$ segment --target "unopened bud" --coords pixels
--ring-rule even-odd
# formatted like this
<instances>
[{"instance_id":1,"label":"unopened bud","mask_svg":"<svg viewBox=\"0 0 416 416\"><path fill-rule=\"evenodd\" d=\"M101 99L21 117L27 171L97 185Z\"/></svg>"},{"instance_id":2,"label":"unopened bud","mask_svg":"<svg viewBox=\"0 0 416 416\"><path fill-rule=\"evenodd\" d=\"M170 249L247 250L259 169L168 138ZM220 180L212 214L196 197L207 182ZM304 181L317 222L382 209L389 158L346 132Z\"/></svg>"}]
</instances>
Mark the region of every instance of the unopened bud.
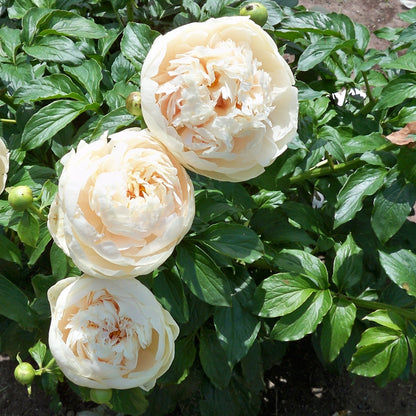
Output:
<instances>
[{"instance_id":1,"label":"unopened bud","mask_svg":"<svg viewBox=\"0 0 416 416\"><path fill-rule=\"evenodd\" d=\"M17 211L21 211L25 210L31 206L33 201L33 197L32 190L27 186L19 186L15 187L6 189L9 192L8 199L9 204Z\"/></svg>"},{"instance_id":2,"label":"unopened bud","mask_svg":"<svg viewBox=\"0 0 416 416\"><path fill-rule=\"evenodd\" d=\"M240 15L243 16L248 16L256 23L260 26L263 26L266 22L268 18L268 14L267 10L263 4L254 2L246 5L240 9Z\"/></svg>"},{"instance_id":3,"label":"unopened bud","mask_svg":"<svg viewBox=\"0 0 416 416\"><path fill-rule=\"evenodd\" d=\"M128 96L126 100L126 105L127 111L131 114L139 117L142 115L141 104L141 96L140 92L133 92L128 95Z\"/></svg>"}]
</instances>

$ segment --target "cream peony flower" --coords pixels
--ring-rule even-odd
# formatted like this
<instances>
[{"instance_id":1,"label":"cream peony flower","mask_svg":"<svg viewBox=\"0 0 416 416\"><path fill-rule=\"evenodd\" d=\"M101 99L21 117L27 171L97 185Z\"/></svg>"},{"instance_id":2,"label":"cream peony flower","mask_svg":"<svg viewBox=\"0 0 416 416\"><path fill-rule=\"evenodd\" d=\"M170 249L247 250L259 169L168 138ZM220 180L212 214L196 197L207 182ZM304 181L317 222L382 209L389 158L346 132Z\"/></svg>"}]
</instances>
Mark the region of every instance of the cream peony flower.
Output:
<instances>
[{"instance_id":1,"label":"cream peony flower","mask_svg":"<svg viewBox=\"0 0 416 416\"><path fill-rule=\"evenodd\" d=\"M111 136L109 142L105 136L89 144L81 141L75 153L74 149L61 160L64 166L59 182L58 193L51 207L48 220L48 228L55 241L83 272L91 276L117 278L131 277L150 273L166 260L191 226L195 211L193 185L185 170L168 151L145 130L133 129L124 130Z\"/></svg>"},{"instance_id":2,"label":"cream peony flower","mask_svg":"<svg viewBox=\"0 0 416 416\"><path fill-rule=\"evenodd\" d=\"M0 138L0 195L4 190L7 178L7 174L9 169L9 152L4 142Z\"/></svg>"},{"instance_id":3,"label":"cream peony flower","mask_svg":"<svg viewBox=\"0 0 416 416\"><path fill-rule=\"evenodd\" d=\"M123 389L139 387L147 391L154 387L157 378L167 371L174 359L174 342L179 333L179 328L169 313L163 309L149 289L133 278L122 280L93 278L85 275L79 278L72 277L60 281L48 290L48 295L52 316L49 334L49 347L57 363L67 378L78 385L91 388L104 389L108 388Z\"/></svg>"},{"instance_id":4,"label":"cream peony flower","mask_svg":"<svg viewBox=\"0 0 416 416\"><path fill-rule=\"evenodd\" d=\"M247 17L235 16L213 19L200 23L193 23L179 27L156 39L144 62L141 74L141 91L143 116L150 131L165 144L184 166L196 172L218 180L243 181L257 176L283 152L296 133L298 112L297 88L293 87L294 78L289 66L279 53L275 43L267 33Z\"/></svg>"}]
</instances>

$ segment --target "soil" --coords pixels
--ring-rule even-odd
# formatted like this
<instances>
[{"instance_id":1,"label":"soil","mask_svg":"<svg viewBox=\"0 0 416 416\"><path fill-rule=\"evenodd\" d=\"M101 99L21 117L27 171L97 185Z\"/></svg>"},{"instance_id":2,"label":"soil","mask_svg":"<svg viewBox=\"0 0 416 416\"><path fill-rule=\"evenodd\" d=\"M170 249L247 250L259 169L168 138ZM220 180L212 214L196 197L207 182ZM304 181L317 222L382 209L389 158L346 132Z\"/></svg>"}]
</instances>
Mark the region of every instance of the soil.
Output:
<instances>
[{"instance_id":1,"label":"soil","mask_svg":"<svg viewBox=\"0 0 416 416\"><path fill-rule=\"evenodd\" d=\"M331 12L342 13L347 15L354 21L367 26L371 33L383 27L406 27L408 24L399 18L398 14L409 10L398 0L300 0L299 3L308 9L326 13ZM369 47L384 50L388 44L387 41L378 38L372 33Z\"/></svg>"},{"instance_id":2,"label":"soil","mask_svg":"<svg viewBox=\"0 0 416 416\"><path fill-rule=\"evenodd\" d=\"M408 381L396 380L381 390L372 379L351 376L349 373L335 374L324 368L317 358L308 339L290 345L288 351L280 364L274 367L266 373L266 389L263 402L262 415L268 416L416 416L416 378L412 377ZM26 388L15 381L13 374L16 362L8 357L0 356L0 416L88 416L97 415L106 416L114 413L92 404L83 402L67 387L61 387L62 410L57 414L49 409L50 399L37 384L33 386L32 396L28 396ZM407 25L397 15L407 10L399 0L300 0L299 3L309 9L324 12L334 12L348 14L354 21L367 25L371 32L382 27L403 27ZM386 48L386 42L371 35L370 47L380 49ZM197 416L177 411L174 416Z\"/></svg>"}]
</instances>

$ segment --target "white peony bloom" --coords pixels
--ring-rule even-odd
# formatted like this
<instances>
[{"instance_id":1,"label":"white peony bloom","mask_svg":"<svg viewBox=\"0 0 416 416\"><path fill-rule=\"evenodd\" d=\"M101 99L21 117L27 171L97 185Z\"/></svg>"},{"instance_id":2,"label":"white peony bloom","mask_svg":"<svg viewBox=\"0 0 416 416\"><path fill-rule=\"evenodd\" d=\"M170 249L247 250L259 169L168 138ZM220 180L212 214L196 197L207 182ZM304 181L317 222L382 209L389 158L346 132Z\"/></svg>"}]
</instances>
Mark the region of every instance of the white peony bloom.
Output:
<instances>
[{"instance_id":1,"label":"white peony bloom","mask_svg":"<svg viewBox=\"0 0 416 416\"><path fill-rule=\"evenodd\" d=\"M4 142L0 138L0 195L4 190L7 178L7 174L9 169L9 152Z\"/></svg>"},{"instance_id":2,"label":"white peony bloom","mask_svg":"<svg viewBox=\"0 0 416 416\"><path fill-rule=\"evenodd\" d=\"M247 17L235 16L209 20L205 22L188 24L177 28L155 40L144 62L141 74L141 92L143 117L150 131L165 144L184 166L196 172L218 180L243 181L257 176L283 152L296 133L298 113L297 89L293 86L294 78L289 66L280 54L273 39L259 26Z\"/></svg>"},{"instance_id":3,"label":"white peony bloom","mask_svg":"<svg viewBox=\"0 0 416 416\"><path fill-rule=\"evenodd\" d=\"M127 129L111 136L109 141L104 137L89 144L81 142L76 151L73 150L62 159L64 166L59 182L58 193L51 207L48 220L48 228L55 241L83 272L91 276L117 278L131 277L150 273L164 262L191 227L195 210L193 184L185 170L168 151L145 130Z\"/></svg>"},{"instance_id":4,"label":"white peony bloom","mask_svg":"<svg viewBox=\"0 0 416 416\"><path fill-rule=\"evenodd\" d=\"M122 280L93 278L85 275L79 278L72 277L60 281L48 290L48 295L52 316L49 334L49 346L52 354L65 376L77 385L99 389L113 388L124 389L139 387L147 391L154 387L157 378L166 372L174 359L174 342L179 333L179 328L169 313L163 309L149 289L133 278Z\"/></svg>"}]
</instances>

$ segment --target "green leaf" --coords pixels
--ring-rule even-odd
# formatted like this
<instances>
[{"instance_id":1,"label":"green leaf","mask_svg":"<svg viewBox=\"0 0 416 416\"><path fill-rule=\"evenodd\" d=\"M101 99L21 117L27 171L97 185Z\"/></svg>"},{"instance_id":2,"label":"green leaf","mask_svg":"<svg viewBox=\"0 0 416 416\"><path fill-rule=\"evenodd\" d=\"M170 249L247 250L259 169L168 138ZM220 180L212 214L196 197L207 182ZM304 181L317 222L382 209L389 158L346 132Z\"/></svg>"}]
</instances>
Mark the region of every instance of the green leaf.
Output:
<instances>
[{"instance_id":1,"label":"green leaf","mask_svg":"<svg viewBox=\"0 0 416 416\"><path fill-rule=\"evenodd\" d=\"M214 331L203 327L199 339L200 344L199 347L199 356L202 367L204 371L214 386L218 387L220 389L225 388L230 382L232 371L227 361L226 354L221 345Z\"/></svg>"},{"instance_id":2,"label":"green leaf","mask_svg":"<svg viewBox=\"0 0 416 416\"><path fill-rule=\"evenodd\" d=\"M416 185L416 150L405 147L401 147L397 160L399 170L403 175L403 176L410 181L414 185Z\"/></svg>"},{"instance_id":3,"label":"green leaf","mask_svg":"<svg viewBox=\"0 0 416 416\"><path fill-rule=\"evenodd\" d=\"M333 275L332 279L340 290L353 287L356 284L360 282L363 270L363 253L361 248L357 246L351 234L348 234L347 238L340 248L337 250L333 268Z\"/></svg>"},{"instance_id":4,"label":"green leaf","mask_svg":"<svg viewBox=\"0 0 416 416\"><path fill-rule=\"evenodd\" d=\"M413 42L416 38L416 22L413 22L401 32L399 37L396 42L397 43L402 43Z\"/></svg>"},{"instance_id":5,"label":"green leaf","mask_svg":"<svg viewBox=\"0 0 416 416\"><path fill-rule=\"evenodd\" d=\"M36 217L27 211L25 211L18 225L17 232L20 239L23 243L28 245L35 248L39 237L39 223Z\"/></svg>"},{"instance_id":6,"label":"green leaf","mask_svg":"<svg viewBox=\"0 0 416 416\"><path fill-rule=\"evenodd\" d=\"M408 51L406 54L399 57L393 61L391 62L383 63L380 65L384 70L384 68L389 69L400 69L412 72L416 72L416 52L414 51Z\"/></svg>"},{"instance_id":7,"label":"green leaf","mask_svg":"<svg viewBox=\"0 0 416 416\"><path fill-rule=\"evenodd\" d=\"M187 246L181 245L177 247L177 255L176 260L179 271L183 281L184 281L195 296L209 304L217 306L231 306L231 288L230 284L223 273L214 262L202 249L197 246Z\"/></svg>"},{"instance_id":8,"label":"green leaf","mask_svg":"<svg viewBox=\"0 0 416 416\"><path fill-rule=\"evenodd\" d=\"M375 380L380 387L383 387L387 385L387 383L399 377L406 369L407 363L408 361L409 349L406 338L402 336L392 345L391 349L389 365L387 367L382 373L376 376Z\"/></svg>"},{"instance_id":9,"label":"green leaf","mask_svg":"<svg viewBox=\"0 0 416 416\"><path fill-rule=\"evenodd\" d=\"M21 253L17 246L8 238L1 233L0 234L0 258L7 261L11 262L16 263L21 266L22 265L21 260Z\"/></svg>"},{"instance_id":10,"label":"green leaf","mask_svg":"<svg viewBox=\"0 0 416 416\"><path fill-rule=\"evenodd\" d=\"M168 383L173 383L180 384L188 375L189 371L193 364L195 359L196 353L196 349L195 344L194 335L185 337L175 341L175 354L174 359L171 366L168 371L160 380L161 384Z\"/></svg>"},{"instance_id":11,"label":"green leaf","mask_svg":"<svg viewBox=\"0 0 416 416\"><path fill-rule=\"evenodd\" d=\"M245 381L248 385L251 391L259 392L263 390L265 386L264 382L263 371L263 365L262 352L260 344L257 340L252 346L249 351L247 355L241 360L242 373Z\"/></svg>"},{"instance_id":12,"label":"green leaf","mask_svg":"<svg viewBox=\"0 0 416 416\"><path fill-rule=\"evenodd\" d=\"M378 101L373 110L379 110L393 107L401 103L408 98L412 98L416 97L416 74L405 74L394 79L388 83L381 93Z\"/></svg>"},{"instance_id":13,"label":"green leaf","mask_svg":"<svg viewBox=\"0 0 416 416\"><path fill-rule=\"evenodd\" d=\"M216 308L214 315L214 323L219 341L226 352L228 362L232 366L245 357L253 344L260 329L261 323L258 319L243 308L237 299L233 297L232 308Z\"/></svg>"},{"instance_id":14,"label":"green leaf","mask_svg":"<svg viewBox=\"0 0 416 416\"><path fill-rule=\"evenodd\" d=\"M263 246L260 239L254 231L242 225L222 223L218 223L209 227L208 229L197 235L197 239L205 245L218 252L226 255L246 262L251 263L258 259L262 256Z\"/></svg>"},{"instance_id":15,"label":"green leaf","mask_svg":"<svg viewBox=\"0 0 416 416\"><path fill-rule=\"evenodd\" d=\"M51 138L73 120L89 108L89 105L80 102L69 100L57 100L42 108L29 119L23 131L22 138L22 148L25 150L35 149Z\"/></svg>"},{"instance_id":16,"label":"green leaf","mask_svg":"<svg viewBox=\"0 0 416 416\"><path fill-rule=\"evenodd\" d=\"M52 74L52 75L38 79L32 80L26 83L15 92L14 97L18 102L35 102L41 100L45 100L61 98L71 98L76 100L85 102L86 99L81 89L73 83L69 77L63 74Z\"/></svg>"},{"instance_id":17,"label":"green leaf","mask_svg":"<svg viewBox=\"0 0 416 416\"><path fill-rule=\"evenodd\" d=\"M348 179L338 194L336 208L334 228L336 228L342 224L352 219L359 210L361 210L363 201L366 196L374 194L382 185L387 171L383 168L371 166L363 166L355 171Z\"/></svg>"},{"instance_id":18,"label":"green leaf","mask_svg":"<svg viewBox=\"0 0 416 416\"><path fill-rule=\"evenodd\" d=\"M23 16L22 23L22 29L21 36L22 42L30 46L32 42L38 32L38 27L40 22L47 17L48 14L52 13L53 10L45 8L33 7L27 11L27 13Z\"/></svg>"},{"instance_id":19,"label":"green leaf","mask_svg":"<svg viewBox=\"0 0 416 416\"><path fill-rule=\"evenodd\" d=\"M321 322L324 317L331 307L332 303L332 298L330 290L323 290L315 293L295 311L279 319L271 331L270 337L276 340L283 341L291 341L301 339L306 335L312 333Z\"/></svg>"},{"instance_id":20,"label":"green leaf","mask_svg":"<svg viewBox=\"0 0 416 416\"><path fill-rule=\"evenodd\" d=\"M30 256L27 264L30 266L34 265L42 254L43 254L45 250L47 245L52 238L50 233L49 232L46 223L42 223L40 227L39 233L39 237L35 248L29 252L28 247L26 247L26 251Z\"/></svg>"},{"instance_id":21,"label":"green leaf","mask_svg":"<svg viewBox=\"0 0 416 416\"><path fill-rule=\"evenodd\" d=\"M148 26L144 24L129 22L124 30L120 45L121 52L126 58L132 62L136 69L141 70L145 58L149 50L155 39L159 36L158 32L154 31Z\"/></svg>"},{"instance_id":22,"label":"green leaf","mask_svg":"<svg viewBox=\"0 0 416 416\"><path fill-rule=\"evenodd\" d=\"M288 273L280 273L271 276L261 282L255 292L253 302L253 311L257 312L259 316L271 318L286 315L294 311L304 303L310 296L310 295L318 290L315 284L311 280L304 276Z\"/></svg>"},{"instance_id":23,"label":"green leaf","mask_svg":"<svg viewBox=\"0 0 416 416\"><path fill-rule=\"evenodd\" d=\"M374 208L371 217L371 225L378 239L384 244L402 227L411 211L416 199L416 188L413 184L407 183L402 179L396 179L376 194L374 201Z\"/></svg>"},{"instance_id":24,"label":"green leaf","mask_svg":"<svg viewBox=\"0 0 416 416\"><path fill-rule=\"evenodd\" d=\"M0 41L1 47L14 64L16 61L16 54L17 50L21 43L20 40L20 30L10 28L6 26L0 27Z\"/></svg>"},{"instance_id":25,"label":"green leaf","mask_svg":"<svg viewBox=\"0 0 416 416\"><path fill-rule=\"evenodd\" d=\"M35 361L40 369L43 367L44 360L46 355L47 349L46 345L39 340L33 347L29 349L29 352L31 356Z\"/></svg>"},{"instance_id":26,"label":"green leaf","mask_svg":"<svg viewBox=\"0 0 416 416\"><path fill-rule=\"evenodd\" d=\"M100 103L102 98L100 88L100 84L103 77L102 70L101 66L93 59L89 59L84 61L81 65L77 66L64 66L64 70L83 86L89 94L91 98L90 102Z\"/></svg>"},{"instance_id":27,"label":"green leaf","mask_svg":"<svg viewBox=\"0 0 416 416\"><path fill-rule=\"evenodd\" d=\"M110 402L114 411L133 416L138 416L143 414L146 410L148 406L148 402L143 392L140 388L132 388L134 389L120 390L113 389L112 397Z\"/></svg>"},{"instance_id":28,"label":"green leaf","mask_svg":"<svg viewBox=\"0 0 416 416\"><path fill-rule=\"evenodd\" d=\"M50 262L52 270L52 275L58 280L65 279L63 278L68 277L68 258L62 250L62 249L58 247L55 243L53 243L50 250Z\"/></svg>"},{"instance_id":29,"label":"green leaf","mask_svg":"<svg viewBox=\"0 0 416 416\"><path fill-rule=\"evenodd\" d=\"M364 332L360 341L357 345L357 350L354 354L348 370L356 374L368 377L373 377L383 373L389 365L391 358L393 349L395 349L397 344L401 344L401 339L405 340L404 336L402 333L387 327L371 327ZM402 346L399 346L399 350L401 350Z\"/></svg>"},{"instance_id":30,"label":"green leaf","mask_svg":"<svg viewBox=\"0 0 416 416\"><path fill-rule=\"evenodd\" d=\"M353 42L344 40L336 37L325 36L310 44L305 50L302 54L299 59L298 66L298 71L307 71L323 61L327 57L334 51L340 48L347 46L352 46Z\"/></svg>"},{"instance_id":31,"label":"green leaf","mask_svg":"<svg viewBox=\"0 0 416 416\"><path fill-rule=\"evenodd\" d=\"M112 134L121 128L129 126L136 121L136 116L132 115L127 111L125 107L121 107L108 113L105 116L101 117L90 137L91 141L101 136L104 132L108 132L108 134Z\"/></svg>"},{"instance_id":32,"label":"green leaf","mask_svg":"<svg viewBox=\"0 0 416 416\"><path fill-rule=\"evenodd\" d=\"M381 310L381 309L373 312L361 319L367 320L378 323L378 324L391 329L398 331L406 331L406 323L405 319L398 314L392 311L388 310Z\"/></svg>"},{"instance_id":33,"label":"green leaf","mask_svg":"<svg viewBox=\"0 0 416 416\"><path fill-rule=\"evenodd\" d=\"M23 50L29 55L41 61L54 62L62 64L81 65L85 57L79 49L75 45L72 40L63 36L55 36L51 35L51 36L40 37L36 38L32 45L28 46L28 45L23 46Z\"/></svg>"},{"instance_id":34,"label":"green leaf","mask_svg":"<svg viewBox=\"0 0 416 416\"><path fill-rule=\"evenodd\" d=\"M0 314L18 323L23 328L28 328L31 324L31 317L28 305L29 301L25 294L15 285L0 274Z\"/></svg>"},{"instance_id":35,"label":"green leaf","mask_svg":"<svg viewBox=\"0 0 416 416\"><path fill-rule=\"evenodd\" d=\"M175 320L182 323L188 322L189 318L189 311L187 299L185 295L184 288L181 280L177 273L166 271L161 271L153 281L153 292L162 305L170 312Z\"/></svg>"},{"instance_id":36,"label":"green leaf","mask_svg":"<svg viewBox=\"0 0 416 416\"><path fill-rule=\"evenodd\" d=\"M356 306L351 302L341 298L336 298L331 308L328 313L324 318L322 322L322 328L320 342L321 350L323 358L326 362L332 362L339 354L341 349L350 337L356 314Z\"/></svg>"},{"instance_id":37,"label":"green leaf","mask_svg":"<svg viewBox=\"0 0 416 416\"><path fill-rule=\"evenodd\" d=\"M104 27L95 23L94 21L83 17L75 13L69 11L59 10L55 10L49 14L45 20L44 18L39 28L40 32L40 35L48 35L52 34L70 36L68 37L84 38L97 39L105 37L107 33Z\"/></svg>"},{"instance_id":38,"label":"green leaf","mask_svg":"<svg viewBox=\"0 0 416 416\"><path fill-rule=\"evenodd\" d=\"M293 273L305 275L313 279L317 286L322 289L326 289L328 286L328 275L327 270L323 262L316 257L304 251L298 250L291 249L287 250L283 250L276 255L275 262L282 270Z\"/></svg>"},{"instance_id":39,"label":"green leaf","mask_svg":"<svg viewBox=\"0 0 416 416\"><path fill-rule=\"evenodd\" d=\"M416 255L410 251L403 249L390 254L379 251L380 262L386 273L390 278L394 282L399 286L407 291L407 293L413 296L416 296L416 276L412 271L416 270Z\"/></svg>"}]
</instances>

